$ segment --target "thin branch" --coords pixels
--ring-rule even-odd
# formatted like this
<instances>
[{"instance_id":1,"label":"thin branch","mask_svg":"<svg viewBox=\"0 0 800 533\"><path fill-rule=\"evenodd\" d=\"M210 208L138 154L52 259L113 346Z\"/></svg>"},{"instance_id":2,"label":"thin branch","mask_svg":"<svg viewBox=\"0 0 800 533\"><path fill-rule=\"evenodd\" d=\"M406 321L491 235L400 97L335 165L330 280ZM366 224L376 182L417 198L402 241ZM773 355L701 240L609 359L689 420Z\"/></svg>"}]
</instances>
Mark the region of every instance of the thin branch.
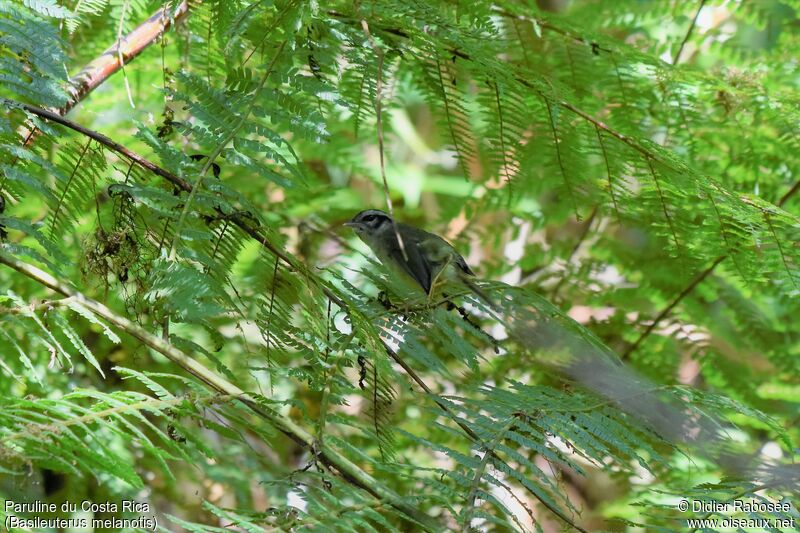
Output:
<instances>
[{"instance_id":1,"label":"thin branch","mask_svg":"<svg viewBox=\"0 0 800 533\"><path fill-rule=\"evenodd\" d=\"M724 255L717 258L712 265L695 277L656 317L642 334L638 337L636 341L623 352L621 359L625 359L639 347L645 338L649 336L652 332L688 294L711 274L719 264L725 260L728 256Z\"/></svg>"},{"instance_id":2,"label":"thin branch","mask_svg":"<svg viewBox=\"0 0 800 533\"><path fill-rule=\"evenodd\" d=\"M121 12L117 35L117 56L120 68L123 74L124 83L129 102L132 108L135 108L133 98L127 73L124 67L125 63L121 46L122 34L124 26L125 15L129 5L129 0L124 0Z\"/></svg>"},{"instance_id":3,"label":"thin branch","mask_svg":"<svg viewBox=\"0 0 800 533\"><path fill-rule=\"evenodd\" d=\"M192 185L187 181L150 161L117 142L100 133L82 126L51 111L5 98L0 98L0 104L10 108L18 108L71 129L95 140L99 143L139 166L165 179L184 192L192 191ZM241 214L225 215L248 235L289 266L293 271L307 274L307 269L273 244L257 229L253 227L252 220ZM316 276L310 276L329 298L343 309L348 309L347 304L340 298L317 280Z\"/></svg>"},{"instance_id":4,"label":"thin branch","mask_svg":"<svg viewBox=\"0 0 800 533\"><path fill-rule=\"evenodd\" d=\"M615 194L614 193L614 186L610 164L607 152L599 127L595 126L595 129L599 144L604 160L607 173L607 178L609 187L609 191L612 201L618 224L622 223Z\"/></svg>"},{"instance_id":5,"label":"thin branch","mask_svg":"<svg viewBox=\"0 0 800 533\"><path fill-rule=\"evenodd\" d=\"M575 213L576 219L580 222L581 218L571 183L570 182L564 165L562 159L560 144L550 100L541 95L545 102L547 108L550 125L557 157L557 161L559 166L562 178L567 188Z\"/></svg>"},{"instance_id":6,"label":"thin branch","mask_svg":"<svg viewBox=\"0 0 800 533\"><path fill-rule=\"evenodd\" d=\"M147 170L170 181L173 185L186 191L191 191L191 185L181 178L162 168L104 135L65 118L56 112L5 98L0 98L0 103L7 108L17 108L33 114L45 119L62 125L95 140L104 146L121 155L130 161Z\"/></svg>"},{"instance_id":7,"label":"thin branch","mask_svg":"<svg viewBox=\"0 0 800 533\"><path fill-rule=\"evenodd\" d=\"M577 43L589 46L595 54L600 51L612 54L612 50L601 47L599 43L587 39L578 33L567 30L548 21L542 18L529 17L515 14L493 5L492 11L500 15L513 20L525 21L530 22L541 28L546 29L570 38ZM408 32L400 28L392 27L380 28L387 33L404 38L409 38L410 36ZM328 10L327 14L332 17L342 20L351 21L356 21L355 17L333 10ZM463 59L470 59L468 55L462 51L457 49L450 50L454 55Z\"/></svg>"},{"instance_id":8,"label":"thin branch","mask_svg":"<svg viewBox=\"0 0 800 533\"><path fill-rule=\"evenodd\" d=\"M344 478L354 485L366 491L379 500L385 501L400 511L431 530L438 529L431 518L403 501L401 497L334 449L317 440L304 429L288 417L282 415L238 387L212 371L179 349L116 313L101 303L94 300L73 289L37 267L30 265L0 251L0 262L55 292L74 299L81 305L120 329L153 350L160 353L217 392L237 398L255 414L265 420L299 445L314 450L325 464L339 471Z\"/></svg>"},{"instance_id":9,"label":"thin branch","mask_svg":"<svg viewBox=\"0 0 800 533\"><path fill-rule=\"evenodd\" d=\"M24 306L18 307L0 307L0 315L11 314L22 314L26 315L39 310L49 311L54 308L59 307L68 306L75 302L74 298L69 297L53 300L44 300Z\"/></svg>"},{"instance_id":10,"label":"thin branch","mask_svg":"<svg viewBox=\"0 0 800 533\"><path fill-rule=\"evenodd\" d=\"M659 198L662 209L676 247L677 256L681 256L681 250L676 231L674 227L673 222L668 210L664 195L659 182L657 174L653 165L652 159L648 157L647 161Z\"/></svg>"},{"instance_id":11,"label":"thin branch","mask_svg":"<svg viewBox=\"0 0 800 533\"><path fill-rule=\"evenodd\" d=\"M383 84L382 79L383 72L384 54L383 50L377 45L371 34L366 20L362 20L361 24L364 32L378 59L377 68L376 93L375 100L376 124L379 152L380 168L384 191L385 199L395 235L404 260L408 262L408 257L402 237L395 222L394 212L385 169L385 155L382 116L382 88Z\"/></svg>"},{"instance_id":12,"label":"thin branch","mask_svg":"<svg viewBox=\"0 0 800 533\"><path fill-rule=\"evenodd\" d=\"M684 37L677 51L676 52L672 62L673 65L677 64L680 58L681 54L693 31L696 25L699 15L703 8L707 0L700 0L699 5L696 12Z\"/></svg>"},{"instance_id":13,"label":"thin branch","mask_svg":"<svg viewBox=\"0 0 800 533\"><path fill-rule=\"evenodd\" d=\"M493 457L493 452L497 445L504 439L506 434L516 422L515 416L510 416L508 420L488 444L484 448L484 455L480 463L473 476L473 479L467 499L462 526L461 533L467 533L471 530L470 523L474 509L475 502L482 477L490 458Z\"/></svg>"},{"instance_id":14,"label":"thin branch","mask_svg":"<svg viewBox=\"0 0 800 533\"><path fill-rule=\"evenodd\" d=\"M598 208L596 205L583 225L583 228L578 238L565 262L565 271L551 292L551 300L554 300L563 285L567 279L568 270L573 260L588 236L593 222L598 212Z\"/></svg>"},{"instance_id":15,"label":"thin branch","mask_svg":"<svg viewBox=\"0 0 800 533\"><path fill-rule=\"evenodd\" d=\"M792 197L800 190L800 180L796 181L792 187L782 196L776 204L779 207L781 207Z\"/></svg>"},{"instance_id":16,"label":"thin branch","mask_svg":"<svg viewBox=\"0 0 800 533\"><path fill-rule=\"evenodd\" d=\"M601 51L611 54L612 50L601 47L599 43L590 40L583 36L579 33L568 30L550 22L544 18L515 14L501 7L492 6L492 11L504 17L509 18L513 21L526 21L540 28L545 29L569 38L578 44L582 44L591 47L592 52L596 54Z\"/></svg>"}]
</instances>

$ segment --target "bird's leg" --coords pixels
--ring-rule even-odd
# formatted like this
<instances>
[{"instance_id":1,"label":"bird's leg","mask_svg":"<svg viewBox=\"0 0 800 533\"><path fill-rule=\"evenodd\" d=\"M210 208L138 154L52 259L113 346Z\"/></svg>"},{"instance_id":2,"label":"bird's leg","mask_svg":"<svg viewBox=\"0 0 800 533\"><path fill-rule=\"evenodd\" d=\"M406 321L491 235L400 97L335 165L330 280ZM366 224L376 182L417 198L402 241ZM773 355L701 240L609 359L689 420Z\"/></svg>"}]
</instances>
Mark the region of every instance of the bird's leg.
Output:
<instances>
[{"instance_id":1,"label":"bird's leg","mask_svg":"<svg viewBox=\"0 0 800 533\"><path fill-rule=\"evenodd\" d=\"M386 291L380 291L377 296L377 300L385 309L389 310L393 309L393 305L390 300Z\"/></svg>"},{"instance_id":2,"label":"bird's leg","mask_svg":"<svg viewBox=\"0 0 800 533\"><path fill-rule=\"evenodd\" d=\"M380 291L376 299L387 311L399 313L403 320L407 320L409 315L419 311L428 307L427 304L425 307L414 305L412 302L406 301L400 304L392 303L386 291Z\"/></svg>"},{"instance_id":3,"label":"bird's leg","mask_svg":"<svg viewBox=\"0 0 800 533\"><path fill-rule=\"evenodd\" d=\"M482 329L479 325L474 322L469 314L465 309L454 302L450 298L446 293L443 293L447 310L457 310L462 319L475 329L477 331L481 332L489 341L493 345L495 354L499 354L500 348L500 342L487 332Z\"/></svg>"},{"instance_id":4,"label":"bird's leg","mask_svg":"<svg viewBox=\"0 0 800 533\"><path fill-rule=\"evenodd\" d=\"M377 301L388 311L398 311L402 312L403 321L406 320L410 309L408 304L406 303L402 305L396 305L391 302L386 291L380 291L377 297Z\"/></svg>"}]
</instances>

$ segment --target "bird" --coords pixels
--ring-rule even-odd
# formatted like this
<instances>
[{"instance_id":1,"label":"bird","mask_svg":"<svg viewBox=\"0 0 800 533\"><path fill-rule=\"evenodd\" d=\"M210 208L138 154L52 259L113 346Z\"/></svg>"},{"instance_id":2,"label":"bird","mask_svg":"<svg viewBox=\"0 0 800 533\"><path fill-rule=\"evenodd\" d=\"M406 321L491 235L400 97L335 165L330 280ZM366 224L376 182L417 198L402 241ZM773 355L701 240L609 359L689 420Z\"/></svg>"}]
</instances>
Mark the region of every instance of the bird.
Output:
<instances>
[{"instance_id":1,"label":"bird","mask_svg":"<svg viewBox=\"0 0 800 533\"><path fill-rule=\"evenodd\" d=\"M471 280L475 275L464 259L449 242L438 235L410 225L394 221L390 215L378 209L368 209L360 212L344 225L353 229L358 237L368 246L383 265L392 270L406 275L424 290L429 299L434 288L441 277L443 281L459 281L493 309L498 308L485 293Z\"/></svg>"}]
</instances>

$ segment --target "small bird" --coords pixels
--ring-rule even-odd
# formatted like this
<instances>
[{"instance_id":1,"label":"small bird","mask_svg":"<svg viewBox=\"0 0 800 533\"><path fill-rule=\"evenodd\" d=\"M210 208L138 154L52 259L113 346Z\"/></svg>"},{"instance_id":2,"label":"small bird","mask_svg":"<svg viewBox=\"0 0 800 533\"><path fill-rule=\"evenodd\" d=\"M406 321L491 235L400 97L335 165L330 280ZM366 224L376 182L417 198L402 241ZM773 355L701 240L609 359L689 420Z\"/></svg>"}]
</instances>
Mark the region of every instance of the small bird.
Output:
<instances>
[{"instance_id":1,"label":"small bird","mask_svg":"<svg viewBox=\"0 0 800 533\"><path fill-rule=\"evenodd\" d=\"M402 223L394 222L388 214L380 210L370 209L359 212L349 221L344 224L353 229L360 238L386 267L404 273L419 285L429 297L439 278L450 281L457 280L461 282L492 308L497 308L491 301L470 279L474 274L463 258L452 245L436 234ZM398 233L402 242L402 247L397 237Z\"/></svg>"}]
</instances>

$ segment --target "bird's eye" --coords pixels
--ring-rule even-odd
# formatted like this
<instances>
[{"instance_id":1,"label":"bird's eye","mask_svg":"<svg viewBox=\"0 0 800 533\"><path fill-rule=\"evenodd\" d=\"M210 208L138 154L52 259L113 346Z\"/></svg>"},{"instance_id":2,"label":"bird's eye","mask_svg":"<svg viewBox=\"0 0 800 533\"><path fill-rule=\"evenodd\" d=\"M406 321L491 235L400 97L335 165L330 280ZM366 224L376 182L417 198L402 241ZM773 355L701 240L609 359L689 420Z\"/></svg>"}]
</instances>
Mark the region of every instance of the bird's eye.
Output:
<instances>
[{"instance_id":1,"label":"bird's eye","mask_svg":"<svg viewBox=\"0 0 800 533\"><path fill-rule=\"evenodd\" d=\"M374 215L368 215L363 218L364 222L370 222L374 220L375 220L376 216Z\"/></svg>"}]
</instances>

